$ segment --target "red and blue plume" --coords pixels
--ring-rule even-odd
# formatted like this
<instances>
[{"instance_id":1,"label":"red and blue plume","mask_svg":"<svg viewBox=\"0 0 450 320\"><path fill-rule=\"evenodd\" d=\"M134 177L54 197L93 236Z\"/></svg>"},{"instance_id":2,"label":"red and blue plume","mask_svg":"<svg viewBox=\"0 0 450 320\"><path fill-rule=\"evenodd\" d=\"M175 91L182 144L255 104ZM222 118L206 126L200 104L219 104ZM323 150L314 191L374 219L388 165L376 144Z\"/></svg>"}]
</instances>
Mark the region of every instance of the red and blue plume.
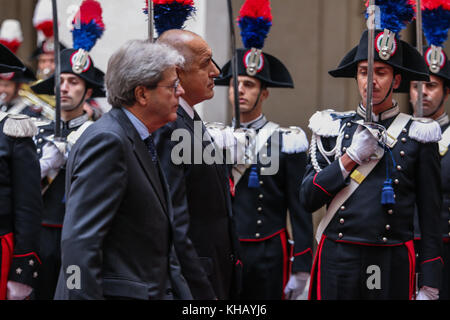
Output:
<instances>
[{"instance_id":1,"label":"red and blue plume","mask_svg":"<svg viewBox=\"0 0 450 320\"><path fill-rule=\"evenodd\" d=\"M154 21L155 29L160 36L164 31L172 29L183 29L186 21L189 18L195 13L194 0L153 0L154 12ZM145 1L146 5L143 10L146 15L148 14L148 1Z\"/></svg>"},{"instance_id":2,"label":"red and blue plume","mask_svg":"<svg viewBox=\"0 0 450 320\"><path fill-rule=\"evenodd\" d=\"M402 30L405 29L408 24L414 20L416 13L416 7L415 0L375 0L375 6L379 7L380 21L379 29L387 29L397 34ZM366 8L369 4L369 1L366 1ZM366 18L368 17L366 12Z\"/></svg>"},{"instance_id":3,"label":"red and blue plume","mask_svg":"<svg viewBox=\"0 0 450 320\"><path fill-rule=\"evenodd\" d=\"M103 34L105 27L102 17L102 9L100 3L94 0L84 0L72 23L74 27L72 31L73 43L73 49L83 49L87 51L90 51L96 43L96 42Z\"/></svg>"},{"instance_id":4,"label":"red and blue plume","mask_svg":"<svg viewBox=\"0 0 450 320\"><path fill-rule=\"evenodd\" d=\"M423 31L429 45L442 46L448 37L448 33L450 26L450 0L422 0L422 19Z\"/></svg>"},{"instance_id":5,"label":"red and blue plume","mask_svg":"<svg viewBox=\"0 0 450 320\"><path fill-rule=\"evenodd\" d=\"M270 4L270 0L246 0L242 7L241 7L238 19L238 24L241 30L241 36L243 43L246 48L253 48L262 49L264 45L264 42L269 32L272 25L272 18Z\"/></svg>"}]
</instances>

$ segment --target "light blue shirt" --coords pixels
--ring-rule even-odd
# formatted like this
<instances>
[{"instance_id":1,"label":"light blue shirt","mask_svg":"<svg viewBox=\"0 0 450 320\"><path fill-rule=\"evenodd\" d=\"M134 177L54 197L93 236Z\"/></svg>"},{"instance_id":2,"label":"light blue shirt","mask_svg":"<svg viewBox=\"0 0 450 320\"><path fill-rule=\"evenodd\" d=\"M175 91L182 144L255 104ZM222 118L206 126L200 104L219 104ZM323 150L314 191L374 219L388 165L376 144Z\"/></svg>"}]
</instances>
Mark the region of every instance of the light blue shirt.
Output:
<instances>
[{"instance_id":1,"label":"light blue shirt","mask_svg":"<svg viewBox=\"0 0 450 320\"><path fill-rule=\"evenodd\" d=\"M137 131L141 138L143 140L147 139L150 135L150 134L146 126L132 113L125 108L123 106L122 109L129 119Z\"/></svg>"}]
</instances>

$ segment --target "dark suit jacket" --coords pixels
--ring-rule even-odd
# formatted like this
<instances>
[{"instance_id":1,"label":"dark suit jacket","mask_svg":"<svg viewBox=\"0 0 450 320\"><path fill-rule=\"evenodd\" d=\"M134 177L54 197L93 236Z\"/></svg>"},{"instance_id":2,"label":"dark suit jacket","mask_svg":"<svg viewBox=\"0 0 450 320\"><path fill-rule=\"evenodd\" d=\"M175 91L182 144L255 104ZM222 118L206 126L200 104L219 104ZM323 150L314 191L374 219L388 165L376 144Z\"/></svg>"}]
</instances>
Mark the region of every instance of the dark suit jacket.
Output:
<instances>
[{"instance_id":1,"label":"dark suit jacket","mask_svg":"<svg viewBox=\"0 0 450 320\"><path fill-rule=\"evenodd\" d=\"M62 268L55 297L63 299L102 299L106 297L142 299L162 299L171 298L170 290L174 290L175 296L184 299L192 298L181 274L173 248L172 221L172 210L165 183L161 178L163 175L153 163L148 150L135 128L121 109L114 108L87 129L72 149L67 163L66 190L66 214L64 219L61 244L62 254ZM68 289L66 283L71 274L67 272L71 265L79 266L81 278L81 289Z\"/></svg>"},{"instance_id":2,"label":"dark suit jacket","mask_svg":"<svg viewBox=\"0 0 450 320\"><path fill-rule=\"evenodd\" d=\"M177 112L178 117L176 121L168 124L156 131L154 135L158 153L170 188L174 210L174 222L177 236L176 249L184 275L189 285L195 299L208 299L212 298L225 299L236 298L239 291L241 267L238 254L239 244L232 217L228 175L226 166L218 164L193 164L195 150L194 146L200 146L199 151L203 152L210 142L203 142L200 135L194 135L194 122L180 105ZM171 141L172 133L177 129L184 129L188 134L185 138L184 145L191 148L190 163L174 164L171 159L172 149L178 145L179 141ZM209 282L205 280L204 272L208 276ZM201 120L196 113L196 120Z\"/></svg>"}]
</instances>

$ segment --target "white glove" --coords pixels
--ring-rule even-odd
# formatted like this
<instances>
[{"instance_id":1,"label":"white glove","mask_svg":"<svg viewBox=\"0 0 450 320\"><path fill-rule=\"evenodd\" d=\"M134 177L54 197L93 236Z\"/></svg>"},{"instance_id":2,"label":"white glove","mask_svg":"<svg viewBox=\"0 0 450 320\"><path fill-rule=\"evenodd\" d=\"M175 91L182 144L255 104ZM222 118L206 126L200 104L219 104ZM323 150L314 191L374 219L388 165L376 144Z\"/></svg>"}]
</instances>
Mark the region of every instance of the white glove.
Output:
<instances>
[{"instance_id":1,"label":"white glove","mask_svg":"<svg viewBox=\"0 0 450 320\"><path fill-rule=\"evenodd\" d=\"M347 155L354 161L360 165L361 165L365 162L369 161L371 156L377 153L378 145L378 141L369 131L369 130L361 126L359 126L356 131L353 137L352 143L346 151Z\"/></svg>"},{"instance_id":2,"label":"white glove","mask_svg":"<svg viewBox=\"0 0 450 320\"><path fill-rule=\"evenodd\" d=\"M439 296L439 289L433 288L426 286L424 286L419 289L419 293L417 295L416 300L438 300Z\"/></svg>"},{"instance_id":3,"label":"white glove","mask_svg":"<svg viewBox=\"0 0 450 320\"><path fill-rule=\"evenodd\" d=\"M284 293L287 300L297 300L301 296L304 291L309 278L310 274L306 272L296 272L298 273L291 274L291 275L287 284L285 288L284 289Z\"/></svg>"},{"instance_id":4,"label":"white glove","mask_svg":"<svg viewBox=\"0 0 450 320\"><path fill-rule=\"evenodd\" d=\"M7 284L7 300L23 300L28 297L31 293L33 288L29 286L18 282L12 281L8 281Z\"/></svg>"},{"instance_id":5,"label":"white glove","mask_svg":"<svg viewBox=\"0 0 450 320\"><path fill-rule=\"evenodd\" d=\"M42 148L42 156L39 161L40 161L41 175L41 179L47 176L51 170L56 170L60 168L60 167L64 165L66 160L64 156L54 144L48 141Z\"/></svg>"}]
</instances>

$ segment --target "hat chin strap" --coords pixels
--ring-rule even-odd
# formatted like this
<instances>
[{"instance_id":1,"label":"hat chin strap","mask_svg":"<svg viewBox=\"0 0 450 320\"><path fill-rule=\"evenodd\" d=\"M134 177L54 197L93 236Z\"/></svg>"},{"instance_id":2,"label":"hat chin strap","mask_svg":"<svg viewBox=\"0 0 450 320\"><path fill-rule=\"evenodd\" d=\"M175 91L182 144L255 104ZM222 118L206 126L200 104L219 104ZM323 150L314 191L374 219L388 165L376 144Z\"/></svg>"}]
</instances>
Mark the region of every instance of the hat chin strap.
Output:
<instances>
[{"instance_id":1,"label":"hat chin strap","mask_svg":"<svg viewBox=\"0 0 450 320\"><path fill-rule=\"evenodd\" d=\"M250 110L242 112L240 113L249 113L253 112L259 102L263 89L262 87L261 87L258 94L257 98L253 106Z\"/></svg>"},{"instance_id":2,"label":"hat chin strap","mask_svg":"<svg viewBox=\"0 0 450 320\"><path fill-rule=\"evenodd\" d=\"M376 104L373 105L380 105L384 103L392 92L393 91L393 87L395 79L393 79L393 80L388 91L386 95L382 101Z\"/></svg>"},{"instance_id":3,"label":"hat chin strap","mask_svg":"<svg viewBox=\"0 0 450 320\"><path fill-rule=\"evenodd\" d=\"M431 114L427 116L427 118L431 118L439 111L443 104L445 100L445 91L442 96L441 100L438 106Z\"/></svg>"},{"instance_id":4,"label":"hat chin strap","mask_svg":"<svg viewBox=\"0 0 450 320\"><path fill-rule=\"evenodd\" d=\"M87 93L88 88L86 87L84 91L83 95L79 103L74 107L69 110L65 110L68 111L72 111L76 109L81 106L85 99L85 97Z\"/></svg>"}]
</instances>

